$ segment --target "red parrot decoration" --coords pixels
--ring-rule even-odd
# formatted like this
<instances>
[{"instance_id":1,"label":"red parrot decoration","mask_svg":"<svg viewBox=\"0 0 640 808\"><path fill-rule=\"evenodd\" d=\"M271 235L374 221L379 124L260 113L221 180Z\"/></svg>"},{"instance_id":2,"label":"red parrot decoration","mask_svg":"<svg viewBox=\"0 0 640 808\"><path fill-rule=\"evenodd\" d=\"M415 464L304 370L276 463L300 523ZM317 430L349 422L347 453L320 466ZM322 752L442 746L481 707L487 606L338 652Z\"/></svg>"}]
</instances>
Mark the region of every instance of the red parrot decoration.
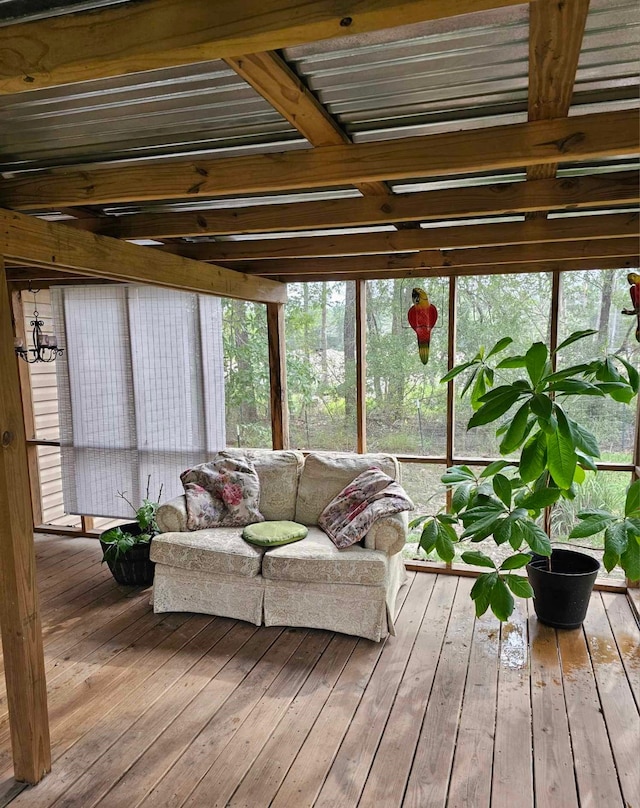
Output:
<instances>
[{"instance_id":1,"label":"red parrot decoration","mask_svg":"<svg viewBox=\"0 0 640 808\"><path fill-rule=\"evenodd\" d=\"M636 316L636 329L635 334L637 342L640 342L640 274L632 272L628 274L627 278L630 285L629 291L632 303L632 309L623 309L622 314L633 316Z\"/></svg>"},{"instance_id":2,"label":"red parrot decoration","mask_svg":"<svg viewBox=\"0 0 640 808\"><path fill-rule=\"evenodd\" d=\"M411 327L415 330L417 337L419 353L420 358L423 364L427 364L429 357L430 342L431 332L437 321L438 315L436 307L429 302L428 296L424 289L415 287L412 291L412 298L413 304L408 311L408 320Z\"/></svg>"}]
</instances>

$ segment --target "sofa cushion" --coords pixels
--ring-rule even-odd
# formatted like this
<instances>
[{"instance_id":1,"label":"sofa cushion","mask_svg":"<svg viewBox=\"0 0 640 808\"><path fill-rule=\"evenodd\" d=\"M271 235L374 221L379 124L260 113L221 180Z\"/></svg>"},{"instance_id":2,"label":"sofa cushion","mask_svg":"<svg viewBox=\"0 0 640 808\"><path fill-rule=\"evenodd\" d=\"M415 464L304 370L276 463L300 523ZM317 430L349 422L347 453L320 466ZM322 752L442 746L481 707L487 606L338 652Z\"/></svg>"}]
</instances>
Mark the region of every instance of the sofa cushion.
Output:
<instances>
[{"instance_id":1,"label":"sofa cushion","mask_svg":"<svg viewBox=\"0 0 640 808\"><path fill-rule=\"evenodd\" d=\"M399 480L399 468L397 460L392 455L378 454L318 454L312 453L307 456L299 483L297 503L294 520L306 525L317 525L320 515L331 501L351 482L363 472L373 466L377 467L394 480Z\"/></svg>"},{"instance_id":2,"label":"sofa cushion","mask_svg":"<svg viewBox=\"0 0 640 808\"><path fill-rule=\"evenodd\" d=\"M165 533L157 536L152 540L150 554L151 560L172 567L254 577L260 573L262 558L264 550L246 543L241 536L241 531L237 528L214 528L184 533Z\"/></svg>"},{"instance_id":3,"label":"sofa cushion","mask_svg":"<svg viewBox=\"0 0 640 808\"><path fill-rule=\"evenodd\" d=\"M265 521L258 523L246 526L242 533L242 538L252 544L266 548L279 546L302 540L308 534L308 527L289 521Z\"/></svg>"},{"instance_id":4,"label":"sofa cushion","mask_svg":"<svg viewBox=\"0 0 640 808\"><path fill-rule=\"evenodd\" d=\"M227 449L225 451L230 457L245 457L252 462L260 481L260 487L259 510L266 520L294 520L299 479L304 461L303 455L299 452L291 450L261 450Z\"/></svg>"},{"instance_id":5,"label":"sofa cushion","mask_svg":"<svg viewBox=\"0 0 640 808\"><path fill-rule=\"evenodd\" d=\"M258 509L260 482L252 462L244 457L232 457L223 451L218 453L211 461L197 465L184 471L180 477L185 490L187 514L187 529L193 531L216 527L224 527L243 526L264 520Z\"/></svg>"},{"instance_id":6,"label":"sofa cushion","mask_svg":"<svg viewBox=\"0 0 640 808\"><path fill-rule=\"evenodd\" d=\"M383 551L368 550L360 546L353 546L339 551L329 537L317 527L310 527L306 538L299 542L268 550L264 556L262 566L263 577L267 579L317 583L345 583L384 586L386 581L387 567L387 556Z\"/></svg>"}]
</instances>

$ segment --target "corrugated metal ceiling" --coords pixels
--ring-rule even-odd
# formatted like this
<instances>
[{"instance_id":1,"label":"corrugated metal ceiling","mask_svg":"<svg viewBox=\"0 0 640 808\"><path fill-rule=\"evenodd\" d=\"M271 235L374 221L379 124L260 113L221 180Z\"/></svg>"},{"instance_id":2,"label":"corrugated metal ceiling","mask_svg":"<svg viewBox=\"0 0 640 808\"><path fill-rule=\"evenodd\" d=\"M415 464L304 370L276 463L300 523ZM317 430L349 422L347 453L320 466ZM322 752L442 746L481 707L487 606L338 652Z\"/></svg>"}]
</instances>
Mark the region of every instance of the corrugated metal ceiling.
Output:
<instances>
[{"instance_id":1,"label":"corrugated metal ceiling","mask_svg":"<svg viewBox=\"0 0 640 808\"><path fill-rule=\"evenodd\" d=\"M523 5L411 26L397 31L394 39L384 36L336 40L285 50L285 56L332 114L356 141L384 139L466 128L526 121L528 70L528 6Z\"/></svg>"},{"instance_id":2,"label":"corrugated metal ceiling","mask_svg":"<svg viewBox=\"0 0 640 808\"><path fill-rule=\"evenodd\" d=\"M331 40L286 50L284 55L355 141L387 139L434 132L468 129L527 120L528 5L517 6L336 40ZM0 170L7 172L74 163L93 164L103 161L183 157L193 153L220 156L237 153L278 151L310 145L250 87L221 61L206 63L0 97ZM571 113L638 104L638 39L640 27L635 0L592 0ZM191 199L164 204L110 205L104 211L121 214L142 211L196 210L358 195L353 189L326 189L303 194L279 194L237 199ZM520 171L391 183L392 190L403 193L438 188L523 179ZM118 4L112 1L76 3L0 0L0 14L21 9L24 15L59 11ZM585 168L594 173L618 168L623 161L603 161ZM562 171L585 171L584 166L562 166Z\"/></svg>"},{"instance_id":3,"label":"corrugated metal ceiling","mask_svg":"<svg viewBox=\"0 0 640 808\"><path fill-rule=\"evenodd\" d=\"M46 18L57 16L73 12L89 10L96 10L111 6L124 5L131 0L0 0L0 25Z\"/></svg>"}]
</instances>

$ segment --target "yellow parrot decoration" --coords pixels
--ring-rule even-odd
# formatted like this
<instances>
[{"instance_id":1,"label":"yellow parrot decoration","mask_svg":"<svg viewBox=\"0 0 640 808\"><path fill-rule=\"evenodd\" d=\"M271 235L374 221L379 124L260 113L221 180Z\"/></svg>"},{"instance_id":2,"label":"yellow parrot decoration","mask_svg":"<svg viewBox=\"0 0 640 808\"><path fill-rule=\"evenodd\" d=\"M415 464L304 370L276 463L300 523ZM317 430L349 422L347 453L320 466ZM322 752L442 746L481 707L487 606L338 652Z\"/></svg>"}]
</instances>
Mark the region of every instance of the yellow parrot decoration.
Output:
<instances>
[{"instance_id":1,"label":"yellow parrot decoration","mask_svg":"<svg viewBox=\"0 0 640 808\"><path fill-rule=\"evenodd\" d=\"M423 364L427 364L429 356L431 331L437 322L438 314L436 307L429 301L429 297L424 289L416 287L412 291L412 298L413 304L408 311L408 322L415 331L417 336L419 355Z\"/></svg>"}]
</instances>

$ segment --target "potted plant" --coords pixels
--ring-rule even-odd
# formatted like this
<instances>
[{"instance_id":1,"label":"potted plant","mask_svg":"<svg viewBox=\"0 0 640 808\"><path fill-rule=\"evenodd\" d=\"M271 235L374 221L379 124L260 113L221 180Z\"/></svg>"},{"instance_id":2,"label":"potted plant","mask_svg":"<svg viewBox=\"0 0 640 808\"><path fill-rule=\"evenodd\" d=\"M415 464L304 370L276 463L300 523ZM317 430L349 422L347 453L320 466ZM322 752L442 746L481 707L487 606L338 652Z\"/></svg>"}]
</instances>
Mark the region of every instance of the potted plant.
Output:
<instances>
[{"instance_id":1,"label":"potted plant","mask_svg":"<svg viewBox=\"0 0 640 808\"><path fill-rule=\"evenodd\" d=\"M479 575L471 592L478 617L490 608L500 620L507 620L514 608L514 596L535 597L534 604L539 619L554 626L569 628L581 625L600 563L584 553L552 548L550 539L540 524L545 509L562 499L572 500L588 472L597 473L595 461L600 455L596 439L589 429L570 418L564 403L580 396L609 397L628 404L638 392L639 380L637 369L617 354L554 371L552 358L542 342L533 343L524 355L503 355L513 339L505 336L487 352L482 347L474 359L454 367L441 381L448 382L463 372L470 373L461 395L470 392L473 411L468 430L503 419L497 430L502 457L477 474L467 466L449 467L441 480L453 491L450 511L423 516L412 521L411 527L422 525L420 544L427 553L434 550L443 561L452 562L459 542L477 543L491 537L498 550L491 555L473 548L462 553L463 562L491 570ZM603 510L585 510L568 538L580 538L604 532L604 565L609 571L619 564L630 580L640 580L640 481L634 482L627 492L624 515L618 516ZM502 369L522 369L526 372L509 383L495 384ZM555 349L556 354L574 342L597 332L589 330L573 333ZM529 581L515 572L526 565Z\"/></svg>"},{"instance_id":2,"label":"potted plant","mask_svg":"<svg viewBox=\"0 0 640 808\"><path fill-rule=\"evenodd\" d=\"M148 586L153 583L154 571L154 563L149 559L151 539L159 533L156 517L162 492L161 484L157 501L149 500L149 478L147 482L147 490L141 506L137 508L126 498L126 492L118 492L118 496L126 502L135 513L135 521L107 530L101 534L100 541L103 551L102 562L106 562L115 580L120 584L134 586Z\"/></svg>"}]
</instances>

